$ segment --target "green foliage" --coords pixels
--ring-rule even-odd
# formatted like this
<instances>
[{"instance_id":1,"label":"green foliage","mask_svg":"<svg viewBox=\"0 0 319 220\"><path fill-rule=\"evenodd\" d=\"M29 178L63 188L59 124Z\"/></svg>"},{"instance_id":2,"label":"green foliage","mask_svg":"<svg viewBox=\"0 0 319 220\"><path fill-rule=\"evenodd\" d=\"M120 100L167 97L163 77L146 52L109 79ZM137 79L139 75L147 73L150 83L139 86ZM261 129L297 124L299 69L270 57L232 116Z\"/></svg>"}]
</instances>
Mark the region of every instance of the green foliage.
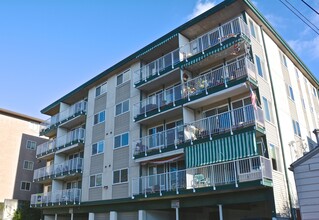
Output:
<instances>
[{"instance_id":1,"label":"green foliage","mask_svg":"<svg viewBox=\"0 0 319 220\"><path fill-rule=\"evenodd\" d=\"M13 218L13 220L39 220L41 217L41 211L37 209L31 208L30 207L30 203L26 201L19 201L18 208L15 212Z\"/></svg>"}]
</instances>

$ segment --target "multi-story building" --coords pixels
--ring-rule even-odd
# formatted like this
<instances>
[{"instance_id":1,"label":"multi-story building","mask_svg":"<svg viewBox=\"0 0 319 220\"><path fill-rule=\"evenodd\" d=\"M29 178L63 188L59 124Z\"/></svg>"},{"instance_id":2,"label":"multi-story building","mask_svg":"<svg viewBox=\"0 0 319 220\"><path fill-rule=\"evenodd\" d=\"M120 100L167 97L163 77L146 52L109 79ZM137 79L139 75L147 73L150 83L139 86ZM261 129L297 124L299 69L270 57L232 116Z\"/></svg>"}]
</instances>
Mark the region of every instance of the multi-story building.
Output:
<instances>
[{"instance_id":1,"label":"multi-story building","mask_svg":"<svg viewBox=\"0 0 319 220\"><path fill-rule=\"evenodd\" d=\"M287 166L309 148L315 138L311 131L319 125L316 114L319 110L317 89L318 81L305 65L254 6L247 0L226 0L170 32L106 70L42 110L43 113L51 116L40 133L50 138L49 142L37 148L37 158L48 161L46 166L34 172L34 180L44 184L44 193L31 196L32 206L41 208L46 219L137 219L141 220L158 219L254 219L289 218L298 206L292 173L287 172Z\"/></svg>"},{"instance_id":2,"label":"multi-story building","mask_svg":"<svg viewBox=\"0 0 319 220\"><path fill-rule=\"evenodd\" d=\"M4 109L0 109L0 179L1 177L0 186L0 203L4 204L0 214L0 219L12 219L12 216L20 200L25 201L29 201L32 194L41 191L41 185L37 183L33 183L33 170L46 165L35 158L35 153L37 144L42 144L48 140L39 137L40 125L43 121L43 120L15 112Z\"/></svg>"}]
</instances>

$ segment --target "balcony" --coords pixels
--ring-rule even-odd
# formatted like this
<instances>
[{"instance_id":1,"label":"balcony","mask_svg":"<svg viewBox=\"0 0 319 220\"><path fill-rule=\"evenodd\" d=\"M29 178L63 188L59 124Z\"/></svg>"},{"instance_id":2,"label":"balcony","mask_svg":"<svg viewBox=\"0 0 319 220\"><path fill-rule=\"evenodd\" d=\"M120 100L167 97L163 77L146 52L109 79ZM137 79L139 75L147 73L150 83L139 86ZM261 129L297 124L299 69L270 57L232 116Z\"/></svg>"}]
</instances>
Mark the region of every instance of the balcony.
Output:
<instances>
[{"instance_id":1,"label":"balcony","mask_svg":"<svg viewBox=\"0 0 319 220\"><path fill-rule=\"evenodd\" d=\"M85 129L83 128L78 128L69 132L65 135L61 136L57 138L57 144L56 151L58 151L62 152L62 150L63 148L63 151L67 151L69 148L69 147L73 146L72 149L73 150L77 149L75 148L81 146L78 144L83 144L85 141Z\"/></svg>"},{"instance_id":2,"label":"balcony","mask_svg":"<svg viewBox=\"0 0 319 220\"><path fill-rule=\"evenodd\" d=\"M249 80L253 82L257 82L256 69L255 65L251 61L244 57L238 57L236 60L217 68L213 68L212 70L192 79L189 80L185 83L163 91L134 104L133 109L134 121L140 121L147 118L172 109L183 104L205 97L231 87L233 87Z\"/></svg>"},{"instance_id":3,"label":"balcony","mask_svg":"<svg viewBox=\"0 0 319 220\"><path fill-rule=\"evenodd\" d=\"M189 168L182 170L153 175L140 177L132 179L132 198L139 195L146 197L153 195L158 196L162 196L175 194L179 194L183 191L190 193L194 193L197 191L201 191L200 188L206 188L208 187L212 190L220 190L224 189L226 185L231 186L235 189L248 182L256 182L256 184L261 185L272 186L272 168L271 161L267 158L260 156L248 158L221 163L219 163L193 168Z\"/></svg>"},{"instance_id":4,"label":"balcony","mask_svg":"<svg viewBox=\"0 0 319 220\"><path fill-rule=\"evenodd\" d=\"M49 140L49 141L44 143L37 146L36 155L37 158L43 157L47 155L49 155L55 152L56 148L56 139L52 139L54 140Z\"/></svg>"},{"instance_id":5,"label":"balcony","mask_svg":"<svg viewBox=\"0 0 319 220\"><path fill-rule=\"evenodd\" d=\"M151 135L143 137L133 141L133 150L132 154L134 159L160 153L174 150L188 145L192 145L194 141L198 141L204 139L212 140L215 135L223 134L228 132L233 133L233 131L239 130L248 127L253 126L257 129L264 129L264 121L263 112L260 107L254 108L251 104L246 106L229 111L202 119L189 123Z\"/></svg>"},{"instance_id":6,"label":"balcony","mask_svg":"<svg viewBox=\"0 0 319 220\"><path fill-rule=\"evenodd\" d=\"M133 77L135 87L139 87L161 76L170 72L175 68L179 67L182 65L191 61L193 56L208 53L216 53L226 49L236 41L238 41L238 36L241 36L244 40L250 41L250 36L248 27L246 23L240 18L236 18L210 31L190 42L150 63L135 71ZM233 41L233 43L226 42L224 41Z\"/></svg>"},{"instance_id":7,"label":"balcony","mask_svg":"<svg viewBox=\"0 0 319 220\"><path fill-rule=\"evenodd\" d=\"M71 205L80 204L81 202L81 189L75 188L71 189L69 189L59 190L51 192L42 193L34 194L31 195L30 206L33 207L37 207L57 205Z\"/></svg>"},{"instance_id":8,"label":"balcony","mask_svg":"<svg viewBox=\"0 0 319 220\"><path fill-rule=\"evenodd\" d=\"M42 125L42 127L40 133L40 135L44 135L51 136L56 134L56 129L59 125L63 125L65 128L69 128L78 124L84 120L78 116L83 116L86 114L87 108L87 102L83 100L82 100L70 106L70 107L63 111L53 116L40 125Z\"/></svg>"},{"instance_id":9,"label":"balcony","mask_svg":"<svg viewBox=\"0 0 319 220\"><path fill-rule=\"evenodd\" d=\"M49 166L44 167L34 170L33 181L36 182L40 182L45 181L49 179L63 178L78 173L82 173L83 165L83 158L76 158L69 160L65 161L62 163L56 164Z\"/></svg>"}]
</instances>

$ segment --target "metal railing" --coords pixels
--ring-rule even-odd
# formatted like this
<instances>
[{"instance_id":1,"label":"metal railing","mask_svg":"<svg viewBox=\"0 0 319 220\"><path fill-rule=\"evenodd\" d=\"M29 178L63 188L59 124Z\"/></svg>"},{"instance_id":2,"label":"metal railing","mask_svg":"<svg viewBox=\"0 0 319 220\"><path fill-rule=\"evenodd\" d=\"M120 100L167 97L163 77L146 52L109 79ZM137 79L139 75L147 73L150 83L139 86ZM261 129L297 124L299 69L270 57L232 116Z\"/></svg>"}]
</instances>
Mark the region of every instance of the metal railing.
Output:
<instances>
[{"instance_id":1,"label":"metal railing","mask_svg":"<svg viewBox=\"0 0 319 220\"><path fill-rule=\"evenodd\" d=\"M71 119L79 114L84 113L87 111L87 101L82 100L78 102L70 106L70 107L63 111L53 116L45 121L46 122L41 123L41 132L45 132L44 131L49 129L53 126L55 126L66 121Z\"/></svg>"},{"instance_id":2,"label":"metal railing","mask_svg":"<svg viewBox=\"0 0 319 220\"><path fill-rule=\"evenodd\" d=\"M85 129L83 128L78 128L69 132L65 135L57 137L57 144L56 144L58 149L60 149L71 145L76 143L83 142L84 142L85 138Z\"/></svg>"},{"instance_id":3,"label":"metal railing","mask_svg":"<svg viewBox=\"0 0 319 220\"><path fill-rule=\"evenodd\" d=\"M137 178L132 178L132 196L143 194L146 198L148 193L158 193L162 196L162 192L174 191L178 194L180 190L191 189L195 192L196 188L207 187L213 187L214 191L219 186L230 184L234 184L237 188L239 183L267 179L272 180L272 168L271 161L267 158L259 156L213 164L205 166L176 171L153 175L139 177Z\"/></svg>"},{"instance_id":4,"label":"metal railing","mask_svg":"<svg viewBox=\"0 0 319 220\"><path fill-rule=\"evenodd\" d=\"M41 144L37 146L36 155L38 157L55 151L56 147L56 139L53 139Z\"/></svg>"},{"instance_id":5,"label":"metal railing","mask_svg":"<svg viewBox=\"0 0 319 220\"><path fill-rule=\"evenodd\" d=\"M31 195L30 206L34 205L35 206L40 205L40 206L44 205L48 205L65 203L65 204L69 203L76 204L80 204L81 200L81 189L75 188L71 189L66 189L49 192L34 194Z\"/></svg>"},{"instance_id":6,"label":"metal railing","mask_svg":"<svg viewBox=\"0 0 319 220\"><path fill-rule=\"evenodd\" d=\"M133 76L134 84L137 84L143 81L146 82L150 78L155 75L159 75L161 71L169 67L173 69L175 65L199 53L204 53L204 51L218 44L222 44L222 42L232 37L235 37L240 34L244 34L248 38L250 38L250 33L247 24L241 19L243 18L238 17L208 32L192 41L169 53L135 71Z\"/></svg>"},{"instance_id":7,"label":"metal railing","mask_svg":"<svg viewBox=\"0 0 319 220\"><path fill-rule=\"evenodd\" d=\"M244 57L241 57L229 63L218 68L214 68L210 71L192 79L181 85L178 85L168 89L162 91L139 102L134 104L133 109L133 113L135 118L140 115L144 115L145 118L148 112L155 110L161 112L162 107L172 104L174 107L178 101L185 98L189 101L191 97L200 94L204 91L207 95L209 90L215 87L223 84L227 88L227 83L233 81L247 77L251 78L256 79L256 72L255 65L251 61Z\"/></svg>"},{"instance_id":8,"label":"metal railing","mask_svg":"<svg viewBox=\"0 0 319 220\"><path fill-rule=\"evenodd\" d=\"M132 156L142 153L146 156L150 152L155 150L161 152L161 150L173 144L177 149L177 145L183 143L187 141L191 142L198 139L205 138L209 137L211 140L213 135L223 132L231 132L234 130L239 129L243 127L251 125L258 124L262 127L264 127L264 121L263 112L261 108L256 106L256 110L253 105L246 105L246 106L215 115L192 122L170 129L157 133L143 137L133 141L133 149Z\"/></svg>"},{"instance_id":9,"label":"metal railing","mask_svg":"<svg viewBox=\"0 0 319 220\"><path fill-rule=\"evenodd\" d=\"M175 65L180 62L179 49L177 49L173 51L144 66L134 72L133 76L134 84L136 84L142 81L148 81L146 80L152 77L152 76L159 75L161 71L162 71L169 67L174 70L174 65Z\"/></svg>"},{"instance_id":10,"label":"metal railing","mask_svg":"<svg viewBox=\"0 0 319 220\"><path fill-rule=\"evenodd\" d=\"M69 175L73 173L82 172L83 166L83 158L78 157L70 160L67 160L61 163L48 166L44 167L34 170L33 180L36 181L36 180L40 180L48 178L53 178L55 177Z\"/></svg>"}]
</instances>

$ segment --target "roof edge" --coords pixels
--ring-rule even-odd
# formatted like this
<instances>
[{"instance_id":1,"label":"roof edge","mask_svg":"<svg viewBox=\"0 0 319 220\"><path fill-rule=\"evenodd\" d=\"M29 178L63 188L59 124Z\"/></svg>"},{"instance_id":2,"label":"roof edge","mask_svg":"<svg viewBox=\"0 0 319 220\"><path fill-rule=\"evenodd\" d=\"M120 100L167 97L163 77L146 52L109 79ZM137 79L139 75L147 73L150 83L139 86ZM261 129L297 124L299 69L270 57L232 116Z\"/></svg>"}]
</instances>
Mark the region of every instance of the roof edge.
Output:
<instances>
[{"instance_id":1,"label":"roof edge","mask_svg":"<svg viewBox=\"0 0 319 220\"><path fill-rule=\"evenodd\" d=\"M1 108L0 109L0 114L6 115L12 117L14 117L19 119L31 121L40 123L44 122L44 120L34 117L30 116L20 113L5 109Z\"/></svg>"},{"instance_id":2,"label":"roof edge","mask_svg":"<svg viewBox=\"0 0 319 220\"><path fill-rule=\"evenodd\" d=\"M299 57L294 51L288 44L279 34L272 26L269 22L260 12L254 5L250 0L243 0L248 6L257 16L266 26L274 35L280 42L288 51L294 58L306 71L309 75L314 81L316 84L317 82L317 87L319 87L319 81L315 76L309 69L306 65Z\"/></svg>"}]
</instances>

